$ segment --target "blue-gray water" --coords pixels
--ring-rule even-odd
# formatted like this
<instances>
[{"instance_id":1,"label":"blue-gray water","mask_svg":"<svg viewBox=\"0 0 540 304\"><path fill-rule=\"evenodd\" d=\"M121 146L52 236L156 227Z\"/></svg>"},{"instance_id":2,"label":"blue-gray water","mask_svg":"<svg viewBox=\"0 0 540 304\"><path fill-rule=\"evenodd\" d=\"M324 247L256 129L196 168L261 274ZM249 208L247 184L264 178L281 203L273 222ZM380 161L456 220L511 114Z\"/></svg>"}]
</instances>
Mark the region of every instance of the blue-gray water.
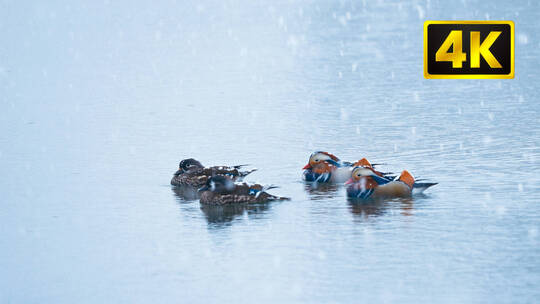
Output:
<instances>
[{"instance_id":1,"label":"blue-gray water","mask_svg":"<svg viewBox=\"0 0 540 304\"><path fill-rule=\"evenodd\" d=\"M140 1L34 2L1 1L0 12L0 303L172 303L217 302L268 303L272 302L533 303L540 297L540 105L539 101L540 5L535 1L418 1L403 3L392 1L284 1L144 2ZM516 78L512 80L424 80L422 72L422 34L424 20L513 20L516 25ZM309 190L300 180L302 167L313 150L328 150L349 161L365 157L395 171L407 168L414 174L441 183L418 198L364 205L348 204L343 189ZM205 209L196 201L186 201L177 196L168 182L180 159L193 156L208 165L249 163L260 169L246 180L281 185L272 193L291 196L292 200L244 209Z\"/></svg>"}]
</instances>

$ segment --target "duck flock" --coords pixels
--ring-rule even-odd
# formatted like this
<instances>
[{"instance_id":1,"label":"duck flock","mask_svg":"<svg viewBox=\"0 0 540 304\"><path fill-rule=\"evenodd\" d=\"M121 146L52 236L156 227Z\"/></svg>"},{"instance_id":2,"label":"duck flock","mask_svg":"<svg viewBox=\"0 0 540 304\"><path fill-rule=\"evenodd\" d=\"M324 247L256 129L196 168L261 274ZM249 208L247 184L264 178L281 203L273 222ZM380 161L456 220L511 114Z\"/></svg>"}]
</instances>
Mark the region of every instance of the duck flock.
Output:
<instances>
[{"instance_id":1,"label":"duck flock","mask_svg":"<svg viewBox=\"0 0 540 304\"><path fill-rule=\"evenodd\" d=\"M345 184L347 197L351 199L366 200L370 199L404 197L412 196L413 191L422 192L428 188L437 184L432 182L420 182L412 176L407 170L403 170L400 175L379 171L375 169L376 164L371 164L367 159L363 158L355 162L344 162L331 153L318 151L311 154L308 162L303 168L302 178L307 183L322 183ZM290 198L277 196L267 193L274 185L267 186L242 182L243 178L257 169L243 169L248 165L206 167L192 157L181 161L171 181L173 186L189 190L199 198L201 204L210 205L224 205L254 203L263 203L278 200L287 200Z\"/></svg>"}]
</instances>

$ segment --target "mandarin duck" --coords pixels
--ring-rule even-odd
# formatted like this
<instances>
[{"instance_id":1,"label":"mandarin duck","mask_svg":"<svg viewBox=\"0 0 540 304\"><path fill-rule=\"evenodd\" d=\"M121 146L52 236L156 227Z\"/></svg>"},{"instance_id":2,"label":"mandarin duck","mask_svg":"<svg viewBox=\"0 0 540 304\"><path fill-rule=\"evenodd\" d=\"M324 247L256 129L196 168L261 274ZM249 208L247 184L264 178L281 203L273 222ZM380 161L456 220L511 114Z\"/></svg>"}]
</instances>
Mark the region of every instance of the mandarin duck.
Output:
<instances>
[{"instance_id":1,"label":"mandarin duck","mask_svg":"<svg viewBox=\"0 0 540 304\"><path fill-rule=\"evenodd\" d=\"M311 154L308 163L303 168L303 180L310 182L318 182L323 183L327 182L338 183L342 183L348 180L351 176L352 169L356 166L364 166L372 168L374 172L380 176L390 177L389 173L383 173L375 170L368 160L364 158L354 163L348 162L343 162L336 156L330 153L321 151L318 151Z\"/></svg>"},{"instance_id":2,"label":"mandarin duck","mask_svg":"<svg viewBox=\"0 0 540 304\"><path fill-rule=\"evenodd\" d=\"M249 174L257 170L258 169L242 170L240 169L247 165L229 166L221 166L205 167L198 161L192 158L182 160L179 164L179 169L174 174L171 180L171 184L175 186L189 186L198 188L206 184L206 183L210 177L218 175L226 176L230 177L234 181L240 181Z\"/></svg>"},{"instance_id":3,"label":"mandarin duck","mask_svg":"<svg viewBox=\"0 0 540 304\"><path fill-rule=\"evenodd\" d=\"M210 205L225 205L238 204L261 203L277 200L289 200L290 198L275 196L266 192L266 190L277 188L276 186L263 186L259 184L235 183L231 178L221 175L217 175L208 179L204 186L199 189L200 197L200 203Z\"/></svg>"},{"instance_id":4,"label":"mandarin duck","mask_svg":"<svg viewBox=\"0 0 540 304\"><path fill-rule=\"evenodd\" d=\"M414 177L405 169L396 179L391 179L377 174L372 167L362 166L357 166L352 171L352 177L346 183L346 190L348 198L359 198L361 199L376 198L408 197L412 195L413 189L418 189L420 192L438 183L416 183Z\"/></svg>"}]
</instances>

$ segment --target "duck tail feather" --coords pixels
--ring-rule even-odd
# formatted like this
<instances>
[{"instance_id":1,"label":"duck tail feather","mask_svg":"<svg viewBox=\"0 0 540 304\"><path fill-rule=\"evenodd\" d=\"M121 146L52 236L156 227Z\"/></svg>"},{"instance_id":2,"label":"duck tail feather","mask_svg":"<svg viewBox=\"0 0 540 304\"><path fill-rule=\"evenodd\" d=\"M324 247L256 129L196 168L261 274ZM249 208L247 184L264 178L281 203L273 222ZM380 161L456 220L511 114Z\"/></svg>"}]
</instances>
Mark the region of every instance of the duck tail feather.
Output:
<instances>
[{"instance_id":1,"label":"duck tail feather","mask_svg":"<svg viewBox=\"0 0 540 304\"><path fill-rule=\"evenodd\" d=\"M240 169L244 167L249 166L249 164L244 164L240 165L236 165L232 167L235 169Z\"/></svg>"},{"instance_id":2,"label":"duck tail feather","mask_svg":"<svg viewBox=\"0 0 540 304\"><path fill-rule=\"evenodd\" d=\"M258 168L254 168L252 169L240 172L239 173L240 176L243 177L244 177L258 170L256 169Z\"/></svg>"},{"instance_id":3,"label":"duck tail feather","mask_svg":"<svg viewBox=\"0 0 540 304\"><path fill-rule=\"evenodd\" d=\"M426 182L420 183L416 182L413 184L413 188L421 188L426 189L433 186L439 184L435 182Z\"/></svg>"},{"instance_id":4,"label":"duck tail feather","mask_svg":"<svg viewBox=\"0 0 540 304\"><path fill-rule=\"evenodd\" d=\"M267 191L267 190L279 188L279 186L271 184L269 185L267 185L263 186L262 191Z\"/></svg>"}]
</instances>

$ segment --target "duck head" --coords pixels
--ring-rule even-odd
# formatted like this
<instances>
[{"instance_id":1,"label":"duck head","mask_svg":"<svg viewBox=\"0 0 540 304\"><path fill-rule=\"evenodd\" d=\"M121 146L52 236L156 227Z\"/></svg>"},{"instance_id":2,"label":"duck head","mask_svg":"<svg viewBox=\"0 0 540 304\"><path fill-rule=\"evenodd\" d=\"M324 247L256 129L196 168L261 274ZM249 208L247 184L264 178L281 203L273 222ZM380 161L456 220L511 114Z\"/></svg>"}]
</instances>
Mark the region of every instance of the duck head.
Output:
<instances>
[{"instance_id":1,"label":"duck head","mask_svg":"<svg viewBox=\"0 0 540 304\"><path fill-rule=\"evenodd\" d=\"M204 187L198 188L198 192L211 191L215 193L221 194L233 192L235 188L235 184L234 183L231 179L224 176L218 175L217 175L208 179Z\"/></svg>"},{"instance_id":2,"label":"duck head","mask_svg":"<svg viewBox=\"0 0 540 304\"><path fill-rule=\"evenodd\" d=\"M350 198L358 198L365 199L369 198L379 184L372 178L377 175L368 167L356 166L351 173L351 178L345 183L346 187L347 196Z\"/></svg>"},{"instance_id":3,"label":"duck head","mask_svg":"<svg viewBox=\"0 0 540 304\"><path fill-rule=\"evenodd\" d=\"M200 169L205 167L198 161L192 158L182 160L179 164L179 168L175 173L174 175L177 176L186 172L193 169Z\"/></svg>"},{"instance_id":4,"label":"duck head","mask_svg":"<svg viewBox=\"0 0 540 304\"><path fill-rule=\"evenodd\" d=\"M348 185L360 182L363 183L367 182L373 184L373 186L378 185L382 185L387 183L391 181L391 180L385 177L380 176L376 173L372 167L362 166L354 167L351 173L351 178L344 184Z\"/></svg>"},{"instance_id":5,"label":"duck head","mask_svg":"<svg viewBox=\"0 0 540 304\"><path fill-rule=\"evenodd\" d=\"M309 159L307 164L303 167L304 170L311 169L326 164L332 165L338 167L340 166L339 160L340 159L335 156L334 155L327 152L319 151L317 151L312 154L311 155Z\"/></svg>"},{"instance_id":6,"label":"duck head","mask_svg":"<svg viewBox=\"0 0 540 304\"><path fill-rule=\"evenodd\" d=\"M364 177L372 176L375 175L375 174L371 168L362 166L359 166L354 168L351 174L351 178L348 183L357 182Z\"/></svg>"},{"instance_id":7,"label":"duck head","mask_svg":"<svg viewBox=\"0 0 540 304\"><path fill-rule=\"evenodd\" d=\"M308 162L303 168L303 180L310 182L326 182L330 181L332 173L337 167L341 167L341 163L339 159L335 156L327 152L318 151L313 153L310 157Z\"/></svg>"}]
</instances>

